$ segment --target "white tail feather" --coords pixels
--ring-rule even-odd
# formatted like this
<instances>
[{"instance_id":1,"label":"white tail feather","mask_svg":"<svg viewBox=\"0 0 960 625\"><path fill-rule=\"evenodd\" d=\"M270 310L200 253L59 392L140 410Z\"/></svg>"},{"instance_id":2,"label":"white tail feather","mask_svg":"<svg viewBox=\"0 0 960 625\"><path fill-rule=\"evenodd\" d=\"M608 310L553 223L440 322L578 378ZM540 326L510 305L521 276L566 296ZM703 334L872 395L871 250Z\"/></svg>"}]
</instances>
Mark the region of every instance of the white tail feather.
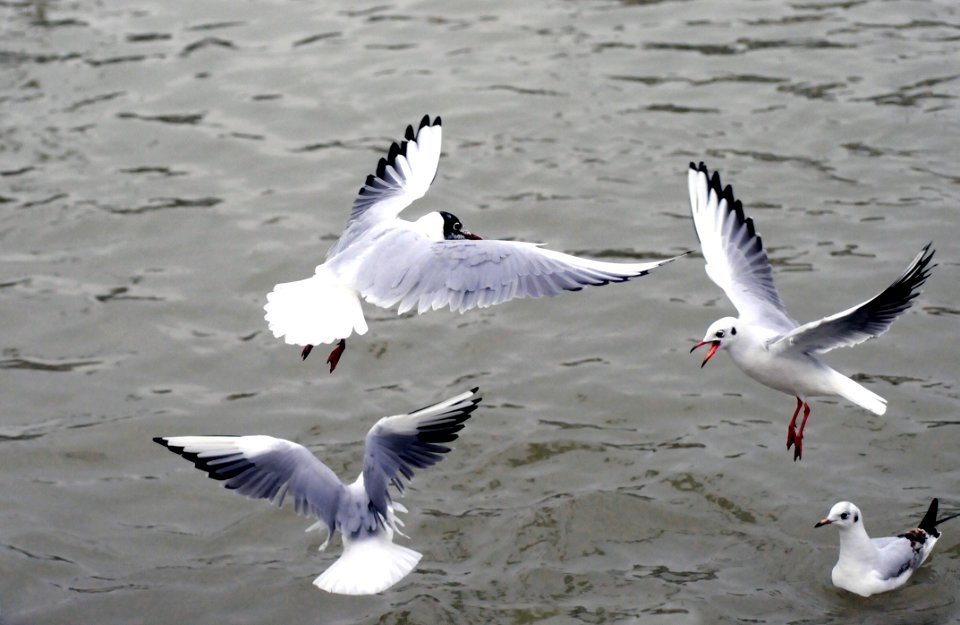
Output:
<instances>
[{"instance_id":1,"label":"white tail feather","mask_svg":"<svg viewBox=\"0 0 960 625\"><path fill-rule=\"evenodd\" d=\"M285 343L299 345L332 343L348 337L354 332L363 335L368 329L356 291L342 284L332 275L321 267L313 277L299 281L277 284L272 292L267 295L267 303L264 307L269 328L276 338L285 337Z\"/></svg>"},{"instance_id":2,"label":"white tail feather","mask_svg":"<svg viewBox=\"0 0 960 625\"><path fill-rule=\"evenodd\" d=\"M835 376L833 381L837 394L855 404L878 415L883 415L886 411L888 401L847 377L835 371Z\"/></svg>"},{"instance_id":3,"label":"white tail feather","mask_svg":"<svg viewBox=\"0 0 960 625\"><path fill-rule=\"evenodd\" d=\"M420 553L392 542L391 533L381 532L375 536L357 540L344 540L344 552L338 560L313 581L314 585L323 590L333 593L349 595L361 595L374 594L385 590L394 585L410 573L422 557Z\"/></svg>"}]
</instances>

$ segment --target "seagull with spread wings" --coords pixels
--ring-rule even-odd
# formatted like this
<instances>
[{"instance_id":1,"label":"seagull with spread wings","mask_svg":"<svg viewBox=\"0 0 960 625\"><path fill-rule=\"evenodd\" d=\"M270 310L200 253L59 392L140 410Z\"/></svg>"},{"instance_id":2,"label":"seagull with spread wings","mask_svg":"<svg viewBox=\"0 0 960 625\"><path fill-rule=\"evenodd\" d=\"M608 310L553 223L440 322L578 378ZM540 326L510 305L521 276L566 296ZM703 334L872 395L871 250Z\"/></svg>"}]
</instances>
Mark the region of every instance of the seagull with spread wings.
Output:
<instances>
[{"instance_id":1,"label":"seagull with spread wings","mask_svg":"<svg viewBox=\"0 0 960 625\"><path fill-rule=\"evenodd\" d=\"M414 221L400 219L398 214L427 192L436 175L441 152L441 119L424 116L416 131L408 125L403 142L393 144L360 189L344 231L311 278L276 285L267 298L265 319L274 336L303 347L301 355L305 360L315 344L337 343L327 360L333 372L345 348L345 339L353 333L364 334L368 329L360 303L361 298L381 308L397 308L399 314L415 309L420 313L445 307L458 312L488 307L513 299L546 297L642 276L674 258L642 263L615 263L592 260L546 249L534 243L483 239L467 230L456 216L446 211L431 212Z\"/></svg>"},{"instance_id":2,"label":"seagull with spread wings","mask_svg":"<svg viewBox=\"0 0 960 625\"><path fill-rule=\"evenodd\" d=\"M691 350L710 344L701 368L721 349L725 349L736 365L751 378L769 387L794 396L796 407L788 427L787 448L795 445L794 461L801 459L804 428L810 413L807 398L813 396L839 396L878 415L886 413L886 400L818 360L817 355L839 347L855 345L885 333L896 318L909 308L935 265L931 265L934 252L929 242L893 283L871 299L838 313L801 325L788 314L774 285L770 263L752 219L745 217L741 201L735 198L731 185L724 187L717 172L710 175L702 161L698 166L691 162L688 174L689 197L695 230L700 242L708 276L722 289L738 311L739 317L723 317L710 325L704 337ZM795 423L802 407L804 414L798 430Z\"/></svg>"},{"instance_id":3,"label":"seagull with spread wings","mask_svg":"<svg viewBox=\"0 0 960 625\"><path fill-rule=\"evenodd\" d=\"M352 484L345 484L324 464L302 445L269 436L186 436L158 437L153 440L190 461L211 478L223 482L224 486L250 498L266 499L280 506L288 494L293 499L295 512L319 519L308 530L327 528L327 539L319 549L324 551L335 531L341 532L343 554L312 583L318 587L332 593L359 595L378 593L394 585L412 571L423 555L393 542L403 524L395 513L408 511L403 505L392 500L388 487L391 483L402 494L405 480L412 479L414 470L437 464L450 449L445 444L454 441L481 400L475 389L411 413L381 418L366 435L362 472Z\"/></svg>"}]
</instances>

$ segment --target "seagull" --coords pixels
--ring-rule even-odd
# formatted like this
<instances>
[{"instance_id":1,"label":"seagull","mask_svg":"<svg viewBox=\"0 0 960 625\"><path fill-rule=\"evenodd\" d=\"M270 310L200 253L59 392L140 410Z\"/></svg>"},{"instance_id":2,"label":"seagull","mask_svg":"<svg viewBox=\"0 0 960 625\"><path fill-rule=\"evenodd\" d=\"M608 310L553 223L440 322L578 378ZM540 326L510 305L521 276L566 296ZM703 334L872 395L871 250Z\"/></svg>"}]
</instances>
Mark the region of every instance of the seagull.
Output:
<instances>
[{"instance_id":1,"label":"seagull","mask_svg":"<svg viewBox=\"0 0 960 625\"><path fill-rule=\"evenodd\" d=\"M831 524L838 528L840 537L840 552L838 561L832 570L832 581L835 586L865 597L895 589L905 584L915 570L923 564L941 535L937 525L960 515L957 514L937 520L938 499L934 498L918 527L895 536L870 539L864 527L862 514L855 504L845 501L834 504L827 517L815 524L816 528Z\"/></svg>"},{"instance_id":2,"label":"seagull","mask_svg":"<svg viewBox=\"0 0 960 625\"><path fill-rule=\"evenodd\" d=\"M796 407L788 427L787 448L795 444L794 461L801 459L804 427L811 412L806 398L813 396L839 396L878 415L885 414L887 401L819 360L816 355L839 347L856 345L886 332L894 320L909 308L935 265L930 265L934 253L929 242L894 282L874 297L856 306L818 320L800 325L786 311L774 284L771 267L752 219L745 217L741 201L735 198L731 185L723 187L717 171L711 176L702 162L697 166L691 162L688 174L689 196L695 231L700 242L708 276L722 289L738 311L739 317L724 317L710 324L704 337L692 347L691 352L704 345L711 345L700 367L705 365L719 349L725 349L738 367L750 377L764 385L796 397ZM802 407L804 412L800 428L796 430L796 419Z\"/></svg>"},{"instance_id":3,"label":"seagull","mask_svg":"<svg viewBox=\"0 0 960 625\"><path fill-rule=\"evenodd\" d=\"M353 204L345 230L311 278L276 285L267 298L265 318L272 333L289 344L304 346L300 356L305 360L315 344L336 344L327 360L332 374L353 331L362 336L368 330L359 299L384 308L397 308L399 315L416 308L418 313L445 308L462 313L475 307L484 308L513 299L542 297L642 276L675 258L643 263L616 263L596 261L545 249L533 243L484 239L470 232L455 215L446 211L431 212L413 222L398 218L400 212L426 193L437 172L441 149L441 119L424 116L416 131L408 125L403 142L392 144L385 158L381 158L374 174L368 175Z\"/></svg>"},{"instance_id":4,"label":"seagull","mask_svg":"<svg viewBox=\"0 0 960 625\"><path fill-rule=\"evenodd\" d=\"M387 485L392 483L402 495L404 488L403 479L412 480L414 470L436 464L451 449L443 444L454 441L481 400L476 387L470 391L407 414L381 418L366 435L362 472L352 484L345 484L324 464L302 445L270 436L178 436L153 438L155 442L184 457L213 479L223 481L225 487L253 499L266 499L280 507L288 493L293 500L295 512L319 519L305 531L327 528L327 537L320 550L325 550L335 530L341 531L343 554L312 583L319 588L332 593L351 595L375 594L388 589L410 573L422 557L420 552L392 543L403 524L395 513L408 511L401 503L392 501Z\"/></svg>"}]
</instances>

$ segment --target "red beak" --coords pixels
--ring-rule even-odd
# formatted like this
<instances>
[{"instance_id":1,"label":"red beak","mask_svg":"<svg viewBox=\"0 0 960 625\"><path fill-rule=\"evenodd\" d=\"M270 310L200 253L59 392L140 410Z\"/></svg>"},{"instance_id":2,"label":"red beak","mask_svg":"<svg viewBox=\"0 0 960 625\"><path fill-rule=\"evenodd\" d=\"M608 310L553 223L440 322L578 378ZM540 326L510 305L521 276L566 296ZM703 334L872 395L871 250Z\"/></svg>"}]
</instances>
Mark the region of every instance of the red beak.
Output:
<instances>
[{"instance_id":1,"label":"red beak","mask_svg":"<svg viewBox=\"0 0 960 625\"><path fill-rule=\"evenodd\" d=\"M482 240L482 237L472 233L463 231L463 234L465 239L472 240Z\"/></svg>"},{"instance_id":2,"label":"red beak","mask_svg":"<svg viewBox=\"0 0 960 625\"><path fill-rule=\"evenodd\" d=\"M691 353L698 348L704 345L710 344L711 346L701 364L701 368L710 360L720 347L721 343L720 341L699 341L691 348L690 353Z\"/></svg>"},{"instance_id":3,"label":"red beak","mask_svg":"<svg viewBox=\"0 0 960 625\"><path fill-rule=\"evenodd\" d=\"M826 518L816 523L814 527L817 528L827 525L831 524L832 522Z\"/></svg>"}]
</instances>

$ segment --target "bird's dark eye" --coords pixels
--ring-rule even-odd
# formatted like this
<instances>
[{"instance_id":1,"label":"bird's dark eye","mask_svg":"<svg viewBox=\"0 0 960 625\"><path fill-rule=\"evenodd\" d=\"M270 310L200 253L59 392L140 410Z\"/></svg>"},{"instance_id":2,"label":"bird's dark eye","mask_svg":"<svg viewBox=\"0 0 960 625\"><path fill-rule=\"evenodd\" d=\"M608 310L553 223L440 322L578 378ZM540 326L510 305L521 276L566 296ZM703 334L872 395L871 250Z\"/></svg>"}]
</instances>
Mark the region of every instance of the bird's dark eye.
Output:
<instances>
[{"instance_id":1,"label":"bird's dark eye","mask_svg":"<svg viewBox=\"0 0 960 625\"><path fill-rule=\"evenodd\" d=\"M726 333L722 330L720 330L716 332L715 335L717 338L723 338L725 334Z\"/></svg>"},{"instance_id":2,"label":"bird's dark eye","mask_svg":"<svg viewBox=\"0 0 960 625\"><path fill-rule=\"evenodd\" d=\"M731 328L731 335L736 335L737 331L735 327Z\"/></svg>"},{"instance_id":3,"label":"bird's dark eye","mask_svg":"<svg viewBox=\"0 0 960 625\"><path fill-rule=\"evenodd\" d=\"M846 512L845 512L841 514L840 517L842 520L846 520L848 518L849 514Z\"/></svg>"},{"instance_id":4,"label":"bird's dark eye","mask_svg":"<svg viewBox=\"0 0 960 625\"><path fill-rule=\"evenodd\" d=\"M455 222L453 226L453 230L456 231L460 231L462 228L462 224L458 222Z\"/></svg>"}]
</instances>

